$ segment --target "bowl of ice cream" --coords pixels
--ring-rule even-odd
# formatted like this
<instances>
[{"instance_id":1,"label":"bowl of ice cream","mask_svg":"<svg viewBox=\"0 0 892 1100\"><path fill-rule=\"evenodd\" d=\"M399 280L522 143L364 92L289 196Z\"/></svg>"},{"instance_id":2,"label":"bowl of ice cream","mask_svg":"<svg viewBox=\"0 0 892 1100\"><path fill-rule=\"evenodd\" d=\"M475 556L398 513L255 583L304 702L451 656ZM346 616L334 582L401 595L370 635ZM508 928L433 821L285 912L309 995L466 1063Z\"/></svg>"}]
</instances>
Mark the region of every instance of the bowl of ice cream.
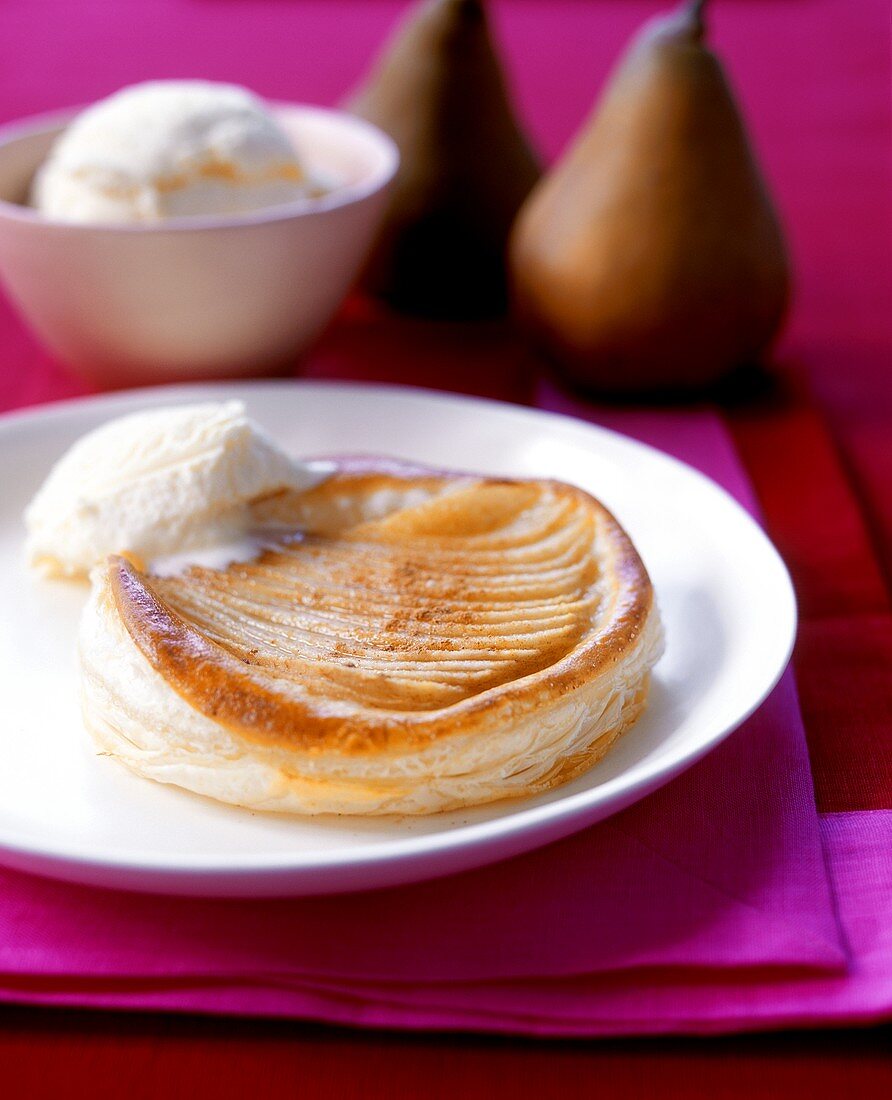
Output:
<instances>
[{"instance_id":1,"label":"bowl of ice cream","mask_svg":"<svg viewBox=\"0 0 892 1100\"><path fill-rule=\"evenodd\" d=\"M39 338L61 359L96 385L121 385L270 373L294 360L325 327L354 280L372 244L398 162L396 146L382 131L344 112L300 105L266 105L242 89L199 82L162 82L130 88L89 109L17 123L0 131L0 280Z\"/></svg>"}]
</instances>

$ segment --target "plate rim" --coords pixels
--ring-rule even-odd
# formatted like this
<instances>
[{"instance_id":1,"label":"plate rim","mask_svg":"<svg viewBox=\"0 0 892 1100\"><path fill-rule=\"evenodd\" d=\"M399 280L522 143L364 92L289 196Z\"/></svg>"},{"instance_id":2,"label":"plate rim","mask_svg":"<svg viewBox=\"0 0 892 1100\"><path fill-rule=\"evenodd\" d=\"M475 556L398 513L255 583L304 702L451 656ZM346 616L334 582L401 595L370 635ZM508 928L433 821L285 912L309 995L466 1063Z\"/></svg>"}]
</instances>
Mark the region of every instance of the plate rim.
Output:
<instances>
[{"instance_id":1,"label":"plate rim","mask_svg":"<svg viewBox=\"0 0 892 1100\"><path fill-rule=\"evenodd\" d=\"M137 410L140 406L199 395L204 399L247 391L334 391L414 398L440 403L471 406L540 423L544 420L579 431L610 437L615 443L646 451L678 469L721 498L753 532L776 571L777 586L784 603L783 636L776 645L778 653L761 689L734 718L704 740L664 761L648 764L630 785L625 771L601 784L540 805L511 810L489 820L360 847L346 847L331 851L260 852L233 857L212 853L179 854L145 849L140 858L122 852L88 853L76 844L11 837L0 827L0 861L22 867L30 860L42 865L41 873L83 882L137 876L148 881L138 889L172 892L172 879L200 879L210 892L218 880L293 879L326 869L332 872L352 867L367 872L379 867L409 867L413 861L470 848L480 857L462 865L469 869L504 858L488 849L515 841L511 854L531 850L604 819L663 786L712 751L745 722L769 696L788 667L797 636L798 616L794 587L787 566L759 522L728 491L698 469L652 445L615 430L568 415L484 397L404 384L295 378L183 383L62 399L0 415L0 446L9 432L35 422L64 418L85 408ZM393 881L420 881L451 872L432 867L424 873ZM336 892L332 887L305 890L305 894ZM592 820L587 812L596 812L608 802L607 811ZM537 842L535 836L550 825L549 837ZM515 843L533 833L532 844ZM344 891L370 888L346 885Z\"/></svg>"}]
</instances>

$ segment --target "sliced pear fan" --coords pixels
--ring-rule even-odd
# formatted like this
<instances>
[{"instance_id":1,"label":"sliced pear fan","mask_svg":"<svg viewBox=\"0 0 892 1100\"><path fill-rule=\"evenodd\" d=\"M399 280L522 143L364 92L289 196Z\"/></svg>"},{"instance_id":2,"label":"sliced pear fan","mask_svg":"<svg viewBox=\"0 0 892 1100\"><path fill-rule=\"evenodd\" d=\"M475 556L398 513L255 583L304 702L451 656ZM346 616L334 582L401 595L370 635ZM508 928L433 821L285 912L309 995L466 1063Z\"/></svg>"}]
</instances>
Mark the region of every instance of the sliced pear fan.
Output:
<instances>
[{"instance_id":1,"label":"sliced pear fan","mask_svg":"<svg viewBox=\"0 0 892 1100\"><path fill-rule=\"evenodd\" d=\"M320 486L301 495L285 493L256 506L257 523L278 525L274 543L259 558L218 569L195 567L173 578L141 572L124 559L111 559L83 647L88 722L102 744L140 772L247 805L305 812L426 812L545 789L590 766L644 706L649 669L660 652L660 632L648 577L629 540L606 510L581 490L556 482L492 480L446 475L416 477L344 470ZM144 710L127 703L118 669L94 658L117 638L129 649L131 665L148 684Z\"/></svg>"}]
</instances>

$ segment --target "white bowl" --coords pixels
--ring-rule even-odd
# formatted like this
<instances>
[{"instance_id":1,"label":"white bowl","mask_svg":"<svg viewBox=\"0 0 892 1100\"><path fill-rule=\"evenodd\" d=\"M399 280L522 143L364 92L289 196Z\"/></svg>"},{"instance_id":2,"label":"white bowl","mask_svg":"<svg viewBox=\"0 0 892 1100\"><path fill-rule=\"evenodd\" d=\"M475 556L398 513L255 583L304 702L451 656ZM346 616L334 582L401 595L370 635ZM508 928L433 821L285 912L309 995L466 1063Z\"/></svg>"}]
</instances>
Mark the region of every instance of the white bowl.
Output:
<instances>
[{"instance_id":1,"label":"white bowl","mask_svg":"<svg viewBox=\"0 0 892 1100\"><path fill-rule=\"evenodd\" d=\"M108 386L268 373L307 347L326 325L356 277L383 216L388 187L400 160L395 144L377 128L344 112L283 104L275 111L310 167L338 183L329 194L240 216L178 219L154 226L79 225L52 221L24 204L32 176L74 112L27 121L0 130L0 274L13 300L49 349L93 383Z\"/></svg>"}]
</instances>

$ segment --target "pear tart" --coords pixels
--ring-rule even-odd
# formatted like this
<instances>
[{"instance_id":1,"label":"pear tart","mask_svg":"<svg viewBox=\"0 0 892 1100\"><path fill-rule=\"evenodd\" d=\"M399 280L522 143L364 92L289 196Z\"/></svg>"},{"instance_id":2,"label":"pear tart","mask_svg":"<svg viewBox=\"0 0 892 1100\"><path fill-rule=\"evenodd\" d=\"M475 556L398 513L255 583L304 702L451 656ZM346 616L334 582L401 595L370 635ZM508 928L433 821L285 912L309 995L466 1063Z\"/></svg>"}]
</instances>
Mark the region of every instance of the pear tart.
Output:
<instances>
[{"instance_id":1,"label":"pear tart","mask_svg":"<svg viewBox=\"0 0 892 1100\"><path fill-rule=\"evenodd\" d=\"M100 747L142 775L255 809L311 813L427 813L539 792L571 779L596 762L646 706L650 670L661 651L661 633L649 578L630 540L610 514L586 492L560 482L500 480L340 462L333 477L305 493L285 491L254 505L254 518L266 541L258 557L216 569L196 565L166 577L123 557L110 557L97 573L80 643L86 721Z\"/></svg>"}]
</instances>

